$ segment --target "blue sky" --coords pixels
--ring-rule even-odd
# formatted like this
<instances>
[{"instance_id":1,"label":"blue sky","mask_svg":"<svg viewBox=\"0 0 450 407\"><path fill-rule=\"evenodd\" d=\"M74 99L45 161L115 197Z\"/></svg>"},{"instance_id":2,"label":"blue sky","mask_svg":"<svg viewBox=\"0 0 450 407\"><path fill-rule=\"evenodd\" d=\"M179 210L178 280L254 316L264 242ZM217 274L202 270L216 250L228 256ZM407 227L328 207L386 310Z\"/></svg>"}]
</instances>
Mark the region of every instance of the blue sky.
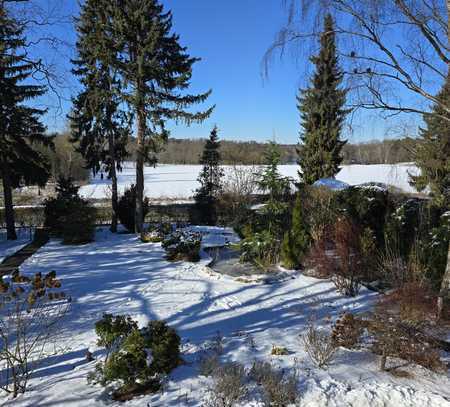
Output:
<instances>
[{"instance_id":1,"label":"blue sky","mask_svg":"<svg viewBox=\"0 0 450 407\"><path fill-rule=\"evenodd\" d=\"M174 13L174 31L180 35L182 44L187 46L192 56L201 57L202 61L195 65L191 91L200 92L212 89L213 93L208 104L216 104L216 110L207 122L189 127L170 125L173 137L206 137L215 123L221 129L221 138L237 140L256 140L263 141L274 138L280 143L297 143L299 130L299 119L295 99L299 86L304 86L310 74L309 61L298 60L288 53L282 60L277 59L271 66L269 80L262 77L262 59L286 17L280 0L232 0L222 1L200 0L163 0L164 5ZM51 92L42 102L51 106L46 117L46 123L50 131L61 130L67 126L65 116L70 109L70 96L77 91L77 83L70 73L70 59L73 55L73 49L63 47L57 54L47 49L38 49L53 59L56 69L64 76L61 109L57 108L59 101ZM386 137L388 131L390 137L402 134L396 126L407 123L409 129L414 132L417 125L417 118L410 116L406 118L386 120L373 113L366 112L357 114L352 122L353 131L346 130L344 135L354 142ZM53 2L61 7L61 14L76 16L78 9L77 0L36 0L46 7ZM66 23L55 26L50 29L70 44L75 41L75 33L71 24Z\"/></svg>"}]
</instances>

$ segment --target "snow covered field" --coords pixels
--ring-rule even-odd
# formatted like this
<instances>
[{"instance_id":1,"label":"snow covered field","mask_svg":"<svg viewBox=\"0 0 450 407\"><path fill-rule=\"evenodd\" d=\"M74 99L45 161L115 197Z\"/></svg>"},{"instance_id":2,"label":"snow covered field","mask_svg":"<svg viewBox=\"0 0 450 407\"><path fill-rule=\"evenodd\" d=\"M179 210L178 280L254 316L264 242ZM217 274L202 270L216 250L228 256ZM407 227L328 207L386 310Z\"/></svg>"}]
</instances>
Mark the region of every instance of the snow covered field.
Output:
<instances>
[{"instance_id":1,"label":"snow covered field","mask_svg":"<svg viewBox=\"0 0 450 407\"><path fill-rule=\"evenodd\" d=\"M160 165L155 168L151 167L145 167L145 193L150 198L173 198L184 199L192 197L194 190L198 187L197 178L202 167L198 165ZM407 192L417 192L408 183L409 173L416 175L419 170L412 164L398 164L394 165L354 165L344 166L336 178L351 185L355 185L367 182L379 182L397 187ZM84 197L100 199L109 196L109 189L110 181L106 179L102 180L97 176L90 184L81 188L80 192ZM121 193L135 181L135 170L130 162L125 167L123 172L119 174L119 192ZM298 165L283 165L278 168L283 175L297 179ZM232 167L225 167L226 173ZM250 171L255 167L247 167Z\"/></svg>"},{"instance_id":2,"label":"snow covered field","mask_svg":"<svg viewBox=\"0 0 450 407\"><path fill-rule=\"evenodd\" d=\"M112 235L106 230L98 230L96 242L83 246L61 246L58 241L52 240L25 263L21 268L24 275L55 270L65 289L73 298L72 307L54 348L60 355L49 354L31 380L29 391L15 400L0 399L7 406L102 406L123 405L110 402L103 388L86 384L86 374L94 368L95 362L87 363L84 358L87 348L93 348L96 357L102 357L96 345L94 323L101 318L104 312L130 314L142 323L154 318L163 319L176 328L182 339L183 358L187 363L173 372L163 394L141 397L125 404L132 406L202 406L210 381L198 374L198 358L205 346L220 332L224 339L223 361L237 361L249 368L255 359L270 361L275 365L287 369L298 369L302 406L321 407L382 407L441 407L450 406L450 380L448 376L435 374L419 367L403 367L413 374L413 378L399 378L379 370L377 357L365 351L339 350L335 363L327 370L320 370L314 367L309 360L299 337L311 317L327 326L345 310L363 312L370 309L377 295L364 289L357 298L345 298L338 294L330 282L298 275L289 280L269 285L240 283L229 278L208 273L205 267L210 260L204 256L199 264L166 262L161 244L143 244L133 235ZM204 242L208 246L219 244L230 238L231 231L218 228L204 229L209 232ZM272 345L287 347L290 353L286 356L270 356ZM251 398L241 406L263 406Z\"/></svg>"}]
</instances>

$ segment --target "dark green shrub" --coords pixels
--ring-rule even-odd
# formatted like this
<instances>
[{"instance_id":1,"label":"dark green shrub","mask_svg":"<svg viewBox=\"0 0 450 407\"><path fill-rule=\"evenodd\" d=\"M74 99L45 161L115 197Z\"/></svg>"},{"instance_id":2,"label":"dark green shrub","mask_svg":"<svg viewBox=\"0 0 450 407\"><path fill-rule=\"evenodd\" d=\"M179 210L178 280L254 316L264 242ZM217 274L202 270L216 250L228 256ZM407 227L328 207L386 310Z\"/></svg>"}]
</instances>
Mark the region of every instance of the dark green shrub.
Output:
<instances>
[{"instance_id":1,"label":"dark green shrub","mask_svg":"<svg viewBox=\"0 0 450 407\"><path fill-rule=\"evenodd\" d=\"M251 234L240 243L241 254L240 261L251 263L263 270L267 271L272 266L278 262L280 255L281 241L272 235L268 230Z\"/></svg>"},{"instance_id":2,"label":"dark green shrub","mask_svg":"<svg viewBox=\"0 0 450 407\"><path fill-rule=\"evenodd\" d=\"M79 187L75 186L72 179L60 177L56 188L57 196L46 200L45 202L44 215L45 219L44 223L45 227L48 227L53 235L62 238L64 244L82 244L92 241L95 229L96 216L96 212L95 208L91 206L89 202L78 195Z\"/></svg>"},{"instance_id":3,"label":"dark green shrub","mask_svg":"<svg viewBox=\"0 0 450 407\"><path fill-rule=\"evenodd\" d=\"M309 225L306 224L303 208L304 202L300 195L298 193L294 206L292 217L292 225L290 230L286 232L283 241L281 248L281 259L284 266L290 269L299 268L302 264L304 258L309 248L311 240L309 230Z\"/></svg>"},{"instance_id":4,"label":"dark green shrub","mask_svg":"<svg viewBox=\"0 0 450 407\"><path fill-rule=\"evenodd\" d=\"M102 319L95 324L95 331L98 337L97 344L106 348L107 352L107 355L123 341L126 336L130 334L131 331L137 329L137 323L130 318L132 317L122 315L114 316L111 314L104 314Z\"/></svg>"},{"instance_id":5,"label":"dark green shrub","mask_svg":"<svg viewBox=\"0 0 450 407\"><path fill-rule=\"evenodd\" d=\"M133 329L123 340L118 351L114 351L107 360L103 368L104 382L109 383L118 380L122 381L125 387L131 386L139 382L144 383L148 382L152 376L152 371L147 361L146 343L145 338L138 329Z\"/></svg>"},{"instance_id":6,"label":"dark green shrub","mask_svg":"<svg viewBox=\"0 0 450 407\"><path fill-rule=\"evenodd\" d=\"M178 366L179 366L181 360L180 353L180 338L174 329L169 327L165 322L156 320L157 321L151 321L142 333L145 338L145 344L147 348L151 349L152 356L153 362L152 360L151 368L154 373L163 373L167 374Z\"/></svg>"},{"instance_id":7,"label":"dark green shrub","mask_svg":"<svg viewBox=\"0 0 450 407\"><path fill-rule=\"evenodd\" d=\"M135 223L136 201L136 185L131 185L129 189L125 190L124 194L120 198L118 204L118 218L120 222L129 232L134 233L135 231ZM149 211L149 201L146 197L143 202L143 210L144 220Z\"/></svg>"},{"instance_id":8,"label":"dark green shrub","mask_svg":"<svg viewBox=\"0 0 450 407\"><path fill-rule=\"evenodd\" d=\"M107 314L96 325L96 331L99 337L98 344L106 347L108 352L105 363L100 363L96 366L96 370L89 375L89 382L97 382L103 385L119 381L121 385L113 394L113 398L124 400L129 399L136 395L157 390L161 384L161 377L169 373L181 364L180 349L180 339L175 330L169 327L162 321L152 321L143 329L137 329L137 323L128 316L114 316Z\"/></svg>"},{"instance_id":9,"label":"dark green shrub","mask_svg":"<svg viewBox=\"0 0 450 407\"><path fill-rule=\"evenodd\" d=\"M387 217L391 210L391 203L389 199L388 191L376 186L353 186L336 193L336 203L338 211L347 216L362 229L369 228L374 232L378 248L384 248L384 230Z\"/></svg>"},{"instance_id":10,"label":"dark green shrub","mask_svg":"<svg viewBox=\"0 0 450 407\"><path fill-rule=\"evenodd\" d=\"M162 246L166 251L166 256L169 261L176 261L181 260L193 262L196 262L200 260L201 234L187 231L176 231L166 236L162 242Z\"/></svg>"}]
</instances>

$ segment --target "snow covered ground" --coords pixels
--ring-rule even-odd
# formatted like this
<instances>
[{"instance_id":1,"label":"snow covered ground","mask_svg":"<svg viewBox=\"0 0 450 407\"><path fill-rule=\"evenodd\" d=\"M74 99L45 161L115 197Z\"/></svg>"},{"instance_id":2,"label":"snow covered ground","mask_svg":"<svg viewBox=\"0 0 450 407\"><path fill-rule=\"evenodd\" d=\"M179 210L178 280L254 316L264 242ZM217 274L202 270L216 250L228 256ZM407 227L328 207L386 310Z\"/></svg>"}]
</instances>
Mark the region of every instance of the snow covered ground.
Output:
<instances>
[{"instance_id":1,"label":"snow covered ground","mask_svg":"<svg viewBox=\"0 0 450 407\"><path fill-rule=\"evenodd\" d=\"M155 168L151 167L145 167L145 193L150 198L166 198L185 199L191 197L198 186L197 179L201 166L197 165L160 165ZM397 164L395 165L354 165L344 166L336 178L340 181L353 185L369 182L376 182L383 183L397 187L407 192L417 192L408 184L409 173L416 175L419 170L412 164ZM82 187L80 193L87 198L104 198L110 195L109 190L110 181L106 179L102 180L98 176L91 180L90 184ZM135 181L135 171L131 163L127 163L123 172L119 174L119 192L121 193ZM279 167L281 173L294 179L298 179L298 165L283 165ZM226 173L232 168L225 166ZM256 167L247 167L250 172Z\"/></svg>"},{"instance_id":2,"label":"snow covered ground","mask_svg":"<svg viewBox=\"0 0 450 407\"><path fill-rule=\"evenodd\" d=\"M60 355L49 354L31 380L29 391L15 400L0 399L7 406L118 406L123 404L111 402L102 387L87 385L86 374L94 368L95 362L87 363L84 358L86 349L93 348L96 357L102 357L96 345L94 324L105 312L131 315L142 323L155 318L163 319L176 328L182 339L183 357L186 363L173 372L163 394L146 396L127 402L126 406L202 406L210 381L198 374L198 358L205 346L220 332L224 339L223 361L237 361L249 367L255 359L271 361L274 365L287 369L297 368L300 374L299 387L303 400L302 406L320 407L343 406L363 407L450 406L450 380L448 376L435 374L417 367L404 367L413 373L413 378L399 378L379 371L377 357L365 351L340 350L334 364L327 370L316 369L310 362L299 337L311 317L327 326L344 311L364 312L371 307L378 295L363 289L357 298L346 298L336 293L334 286L330 282L299 275L289 280L269 285L239 283L230 278L207 273L205 267L210 260L204 256L198 264L180 262L170 263L164 260L164 251L159 244L143 244L133 235L112 235L106 229L98 231L96 241L84 246L63 246L53 239L20 268L25 275L40 271L44 273L55 269L66 291L73 298L72 307L54 347ZM203 229L210 232L205 238L205 245L223 244L225 240L233 240L232 231L218 228ZM286 356L270 356L272 345L287 347L290 353ZM248 400L242 406L262 406L260 402Z\"/></svg>"},{"instance_id":3,"label":"snow covered ground","mask_svg":"<svg viewBox=\"0 0 450 407\"><path fill-rule=\"evenodd\" d=\"M7 257L13 254L31 241L30 236L30 231L26 229L17 229L18 239L14 241L10 241L6 240L6 230L0 230L0 261L1 262Z\"/></svg>"}]
</instances>

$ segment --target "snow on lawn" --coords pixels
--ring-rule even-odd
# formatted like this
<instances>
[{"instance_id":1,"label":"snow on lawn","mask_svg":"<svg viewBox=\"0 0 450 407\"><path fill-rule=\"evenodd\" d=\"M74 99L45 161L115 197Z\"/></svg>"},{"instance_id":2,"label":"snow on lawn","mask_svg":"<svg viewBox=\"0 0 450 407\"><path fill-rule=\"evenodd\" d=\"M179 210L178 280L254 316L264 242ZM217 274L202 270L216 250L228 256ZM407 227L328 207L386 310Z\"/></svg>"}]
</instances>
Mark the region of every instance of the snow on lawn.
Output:
<instances>
[{"instance_id":1,"label":"snow on lawn","mask_svg":"<svg viewBox=\"0 0 450 407\"><path fill-rule=\"evenodd\" d=\"M197 178L201 168L199 165L160 165L155 168L151 167L145 167L145 193L150 198L172 198L185 199L193 196L193 192L198 186ZM408 184L409 174L417 175L419 169L411 164L398 164L394 165L354 165L344 166L336 178L340 181L353 185L369 182L383 183L397 187L407 192L417 192ZM106 179L102 180L98 176L91 180L90 184L82 187L79 192L87 198L104 198L110 195L109 189L110 181ZM135 171L131 163L127 163L122 173L118 175L119 192L121 193L135 181ZM298 179L298 165L282 165L278 168L283 175ZM233 167L225 166L226 173ZM256 168L248 166L248 171L254 170Z\"/></svg>"},{"instance_id":2,"label":"snow on lawn","mask_svg":"<svg viewBox=\"0 0 450 407\"><path fill-rule=\"evenodd\" d=\"M23 229L18 229L17 231L18 239L13 241L9 240L6 240L6 231L0 231L0 263L7 257L13 254L29 243L31 242L30 235L30 231Z\"/></svg>"},{"instance_id":3,"label":"snow on lawn","mask_svg":"<svg viewBox=\"0 0 450 407\"><path fill-rule=\"evenodd\" d=\"M131 406L202 406L210 380L198 374L198 358L205 346L220 332L224 339L223 361L237 361L249 367L255 359L272 361L275 365L288 369L299 368L299 384L304 406L382 406L387 407L422 406L450 407L450 379L446 376L440 376L420 368L411 368L415 376L411 379L399 378L378 371L378 358L364 351L339 350L335 363L327 371L314 368L309 361L299 338L312 316L320 323L328 324L327 318L335 319L345 310L360 312L368 310L376 299L375 294L364 289L356 299L339 296L330 282L299 275L287 281L271 285L239 283L231 279L205 273L207 258L196 264L180 262L170 263L164 260L164 251L159 244L143 244L133 235L113 235L105 230L100 230L94 243L83 246L63 246L53 239L22 266L23 274L55 270L65 289L73 298L72 307L58 341L53 346L63 354L47 356L31 381L29 391L15 400L0 399L8 406L119 406L123 404L111 402L102 387L87 385L86 374L94 368L95 362L88 363L83 359L87 348L92 348L96 357L103 356L95 343L94 323L101 318L103 313L129 314L143 323L154 318L163 319L176 328L182 339L183 357L186 363L172 373L163 394L144 396L126 403ZM221 243L232 238L228 229L220 239L220 229L214 228L210 237L206 236L205 241ZM270 356L272 345L287 347L289 356ZM242 406L263 406L256 402L244 402Z\"/></svg>"}]
</instances>

